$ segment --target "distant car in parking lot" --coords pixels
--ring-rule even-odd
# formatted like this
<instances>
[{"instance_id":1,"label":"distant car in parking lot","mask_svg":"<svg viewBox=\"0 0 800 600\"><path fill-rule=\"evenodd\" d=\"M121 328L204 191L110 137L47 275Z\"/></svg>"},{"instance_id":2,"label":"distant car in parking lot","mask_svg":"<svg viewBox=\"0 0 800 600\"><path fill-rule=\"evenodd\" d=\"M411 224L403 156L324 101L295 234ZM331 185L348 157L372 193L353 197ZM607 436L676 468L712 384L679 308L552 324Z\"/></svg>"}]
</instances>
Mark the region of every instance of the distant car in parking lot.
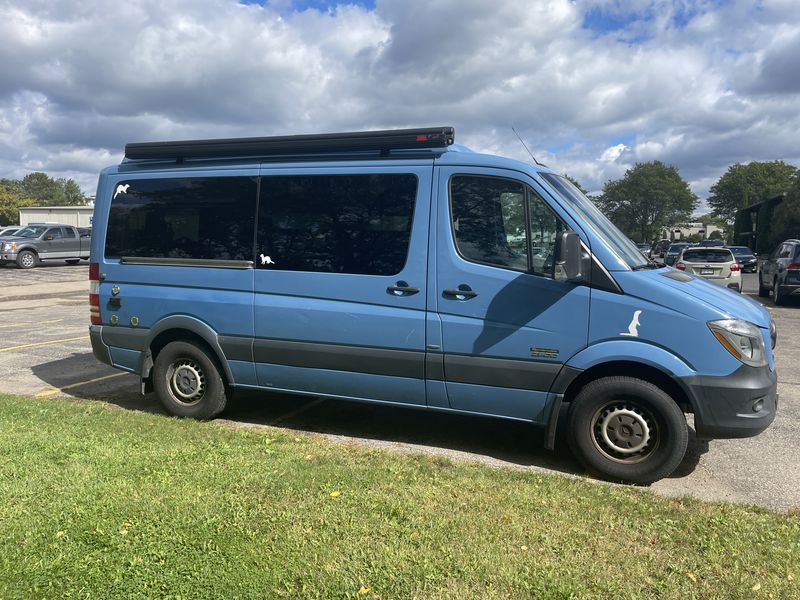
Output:
<instances>
[{"instance_id":1,"label":"distant car in parking lot","mask_svg":"<svg viewBox=\"0 0 800 600\"><path fill-rule=\"evenodd\" d=\"M726 246L733 254L743 273L750 272L756 273L757 269L757 258L750 248L745 246Z\"/></svg>"},{"instance_id":2,"label":"distant car in parking lot","mask_svg":"<svg viewBox=\"0 0 800 600\"><path fill-rule=\"evenodd\" d=\"M789 239L780 244L763 264L759 273L759 296L764 297L772 295L773 302L777 305L784 304L788 296L800 297L800 240L794 239Z\"/></svg>"},{"instance_id":3,"label":"distant car in parking lot","mask_svg":"<svg viewBox=\"0 0 800 600\"><path fill-rule=\"evenodd\" d=\"M687 243L672 243L669 247L665 255L665 263L668 265L673 265L676 261L681 252L686 248L691 245Z\"/></svg>"},{"instance_id":4,"label":"distant car in parking lot","mask_svg":"<svg viewBox=\"0 0 800 600\"><path fill-rule=\"evenodd\" d=\"M22 227L18 226L7 226L0 229L0 237L13 236Z\"/></svg>"},{"instance_id":5,"label":"distant car in parking lot","mask_svg":"<svg viewBox=\"0 0 800 600\"><path fill-rule=\"evenodd\" d=\"M637 243L636 245L637 247L647 259L651 257L651 248L650 244L646 243Z\"/></svg>"},{"instance_id":6,"label":"distant car in parking lot","mask_svg":"<svg viewBox=\"0 0 800 600\"><path fill-rule=\"evenodd\" d=\"M728 248L709 247L688 247L683 250L675 264L675 268L700 277L707 279L713 283L724 286L735 291L742 292L741 268L731 252Z\"/></svg>"}]
</instances>

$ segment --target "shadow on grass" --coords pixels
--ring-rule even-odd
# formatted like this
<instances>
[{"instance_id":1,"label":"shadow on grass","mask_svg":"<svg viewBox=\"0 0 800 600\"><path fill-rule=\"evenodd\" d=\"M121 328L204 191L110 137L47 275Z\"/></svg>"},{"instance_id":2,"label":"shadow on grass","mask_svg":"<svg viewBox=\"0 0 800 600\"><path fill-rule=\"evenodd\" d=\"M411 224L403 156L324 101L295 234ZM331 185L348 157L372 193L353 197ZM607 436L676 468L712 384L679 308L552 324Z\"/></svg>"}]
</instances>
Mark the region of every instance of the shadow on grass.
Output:
<instances>
[{"instance_id":1,"label":"shadow on grass","mask_svg":"<svg viewBox=\"0 0 800 600\"><path fill-rule=\"evenodd\" d=\"M572 456L567 443L567 406L562 406L556 438L555 451L551 452L543 448L545 430L526 423L362 403L270 392L248 391L235 392L221 418L234 423L248 426L269 425L291 431L301 431L401 444L408 444L473 454L520 466L534 466L565 473L582 474L584 470ZM138 378L130 374L101 380L65 390L69 395L80 399L101 400L125 409L157 414L166 414L154 394L140 396ZM96 361L91 353L81 353L32 367L34 375L53 388L60 388L76 383L121 373ZM702 454L708 451L708 443L697 440L690 428L689 448L684 460L671 477L683 477L694 471Z\"/></svg>"}]
</instances>

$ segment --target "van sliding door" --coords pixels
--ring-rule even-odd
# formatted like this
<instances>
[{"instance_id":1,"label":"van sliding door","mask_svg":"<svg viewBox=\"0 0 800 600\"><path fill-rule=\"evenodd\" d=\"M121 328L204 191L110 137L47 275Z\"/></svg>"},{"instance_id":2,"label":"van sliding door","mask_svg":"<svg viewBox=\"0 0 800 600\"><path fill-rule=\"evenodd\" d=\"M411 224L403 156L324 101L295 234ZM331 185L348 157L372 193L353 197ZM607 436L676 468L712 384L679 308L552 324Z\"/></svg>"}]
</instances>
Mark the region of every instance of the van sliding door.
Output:
<instances>
[{"instance_id":1,"label":"van sliding door","mask_svg":"<svg viewBox=\"0 0 800 600\"><path fill-rule=\"evenodd\" d=\"M255 274L255 337L253 351L259 386L332 396L411 404L425 404L424 363L428 219L430 206L431 164L429 160L414 167L395 163L289 169L263 165L261 172Z\"/></svg>"}]
</instances>

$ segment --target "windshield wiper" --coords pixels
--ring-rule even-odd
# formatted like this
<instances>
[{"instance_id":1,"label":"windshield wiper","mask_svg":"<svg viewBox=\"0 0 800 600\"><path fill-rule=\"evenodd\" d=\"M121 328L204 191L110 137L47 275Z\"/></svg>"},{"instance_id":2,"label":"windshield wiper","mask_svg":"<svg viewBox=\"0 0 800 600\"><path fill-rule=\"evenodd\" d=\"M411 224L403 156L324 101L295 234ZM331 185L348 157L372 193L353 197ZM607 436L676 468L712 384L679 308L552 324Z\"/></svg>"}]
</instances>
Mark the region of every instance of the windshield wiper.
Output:
<instances>
[{"instance_id":1,"label":"windshield wiper","mask_svg":"<svg viewBox=\"0 0 800 600\"><path fill-rule=\"evenodd\" d=\"M664 263L657 263L653 261L649 261L649 262L634 266L632 269L633 271L648 269L659 269L667 265Z\"/></svg>"}]
</instances>

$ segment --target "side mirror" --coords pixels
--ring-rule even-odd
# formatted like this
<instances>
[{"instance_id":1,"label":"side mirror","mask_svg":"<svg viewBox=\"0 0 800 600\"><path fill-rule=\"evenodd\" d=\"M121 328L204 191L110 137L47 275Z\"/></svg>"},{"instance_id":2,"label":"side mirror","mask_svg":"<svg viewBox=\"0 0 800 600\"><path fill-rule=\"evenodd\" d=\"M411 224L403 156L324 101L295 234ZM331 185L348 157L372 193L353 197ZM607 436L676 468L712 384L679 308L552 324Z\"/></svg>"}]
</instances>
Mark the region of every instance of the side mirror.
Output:
<instances>
[{"instance_id":1,"label":"side mirror","mask_svg":"<svg viewBox=\"0 0 800 600\"><path fill-rule=\"evenodd\" d=\"M54 239L55 238L51 235L48 235L44 237L45 242L46 241L50 241Z\"/></svg>"},{"instance_id":2,"label":"side mirror","mask_svg":"<svg viewBox=\"0 0 800 600\"><path fill-rule=\"evenodd\" d=\"M580 238L577 233L569 231L563 231L557 236L555 251L555 260L557 268L560 267L566 279L569 281L577 282L582 280L582 252Z\"/></svg>"}]
</instances>

